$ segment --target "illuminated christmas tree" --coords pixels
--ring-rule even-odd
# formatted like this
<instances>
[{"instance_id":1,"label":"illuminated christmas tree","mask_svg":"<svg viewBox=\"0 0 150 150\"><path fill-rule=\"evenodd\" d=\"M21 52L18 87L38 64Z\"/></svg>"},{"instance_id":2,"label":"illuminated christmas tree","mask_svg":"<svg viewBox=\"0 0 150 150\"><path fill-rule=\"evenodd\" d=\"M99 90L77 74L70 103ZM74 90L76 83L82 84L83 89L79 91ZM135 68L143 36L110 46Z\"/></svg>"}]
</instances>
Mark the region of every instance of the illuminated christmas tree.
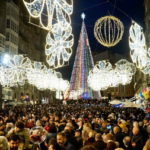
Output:
<instances>
[{"instance_id":1,"label":"illuminated christmas tree","mask_svg":"<svg viewBox=\"0 0 150 150\"><path fill-rule=\"evenodd\" d=\"M87 80L89 72L94 66L93 58L92 56L90 47L87 33L86 28L84 21L85 17L85 14L82 14L81 16L83 20L82 25L80 36L78 44L78 49L77 47L76 55L73 68L70 84L70 99L100 99L100 92L98 92L92 91L92 90L88 85Z\"/></svg>"}]
</instances>

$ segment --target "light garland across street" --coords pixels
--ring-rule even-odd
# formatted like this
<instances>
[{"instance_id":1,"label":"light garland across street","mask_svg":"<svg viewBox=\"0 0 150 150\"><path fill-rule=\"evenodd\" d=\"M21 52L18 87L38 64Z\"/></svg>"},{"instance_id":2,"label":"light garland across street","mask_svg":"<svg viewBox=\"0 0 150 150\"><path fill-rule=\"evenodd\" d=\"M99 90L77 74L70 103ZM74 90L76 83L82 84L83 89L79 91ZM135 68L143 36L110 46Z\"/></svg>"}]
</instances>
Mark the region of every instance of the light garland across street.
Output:
<instances>
[{"instance_id":1,"label":"light garland across street","mask_svg":"<svg viewBox=\"0 0 150 150\"><path fill-rule=\"evenodd\" d=\"M23 86L27 81L30 85L31 84L36 87L37 87L37 89L41 91L46 90L58 91L62 91L64 92L69 86L69 82L60 78L56 75L59 73L51 69L47 69L47 67L40 62L33 61L35 62L32 63L30 59L21 55L14 55L14 57L13 58L9 58L7 64L4 66L1 65L0 68L0 84L4 87L10 87L19 86L17 85Z\"/></svg>"},{"instance_id":2,"label":"light garland across street","mask_svg":"<svg viewBox=\"0 0 150 150\"><path fill-rule=\"evenodd\" d=\"M130 83L132 79L132 76L135 74L136 70L135 65L131 63L124 59L123 59L119 61L114 65L116 66L114 70L110 62L104 61L106 60L100 61L94 67L94 69L89 72L88 81L89 86L94 90L97 91L101 90L105 90L110 87L114 87L120 85L118 84L126 85Z\"/></svg>"}]
</instances>

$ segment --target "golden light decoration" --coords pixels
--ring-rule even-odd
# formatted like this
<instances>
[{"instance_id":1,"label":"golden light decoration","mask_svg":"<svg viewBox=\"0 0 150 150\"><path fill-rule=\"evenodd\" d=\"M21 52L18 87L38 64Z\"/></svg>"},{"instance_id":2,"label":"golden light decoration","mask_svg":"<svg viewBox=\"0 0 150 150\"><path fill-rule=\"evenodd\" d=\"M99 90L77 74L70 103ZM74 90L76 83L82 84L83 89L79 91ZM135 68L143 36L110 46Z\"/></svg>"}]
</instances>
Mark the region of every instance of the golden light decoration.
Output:
<instances>
[{"instance_id":1,"label":"golden light decoration","mask_svg":"<svg viewBox=\"0 0 150 150\"><path fill-rule=\"evenodd\" d=\"M122 38L124 31L124 27L122 22L117 18L113 16L106 16L101 18L95 23L94 32L95 38L97 39L99 43L100 43L104 46L109 47L115 46Z\"/></svg>"}]
</instances>

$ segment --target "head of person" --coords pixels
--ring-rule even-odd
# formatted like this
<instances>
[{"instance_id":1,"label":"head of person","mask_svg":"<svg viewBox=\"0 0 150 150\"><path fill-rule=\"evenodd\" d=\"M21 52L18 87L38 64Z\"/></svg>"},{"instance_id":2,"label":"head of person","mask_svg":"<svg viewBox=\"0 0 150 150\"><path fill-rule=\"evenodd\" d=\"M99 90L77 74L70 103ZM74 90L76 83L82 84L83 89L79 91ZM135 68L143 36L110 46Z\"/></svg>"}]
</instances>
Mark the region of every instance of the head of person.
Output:
<instances>
[{"instance_id":1,"label":"head of person","mask_svg":"<svg viewBox=\"0 0 150 150\"><path fill-rule=\"evenodd\" d=\"M36 121L36 126L41 126L41 121L39 120Z\"/></svg>"},{"instance_id":2,"label":"head of person","mask_svg":"<svg viewBox=\"0 0 150 150\"><path fill-rule=\"evenodd\" d=\"M71 131L72 129L73 128L69 125L66 125L64 129L67 130Z\"/></svg>"},{"instance_id":3,"label":"head of person","mask_svg":"<svg viewBox=\"0 0 150 150\"><path fill-rule=\"evenodd\" d=\"M102 139L102 137L100 133L97 133L95 136L95 141L103 140Z\"/></svg>"},{"instance_id":4,"label":"head of person","mask_svg":"<svg viewBox=\"0 0 150 150\"><path fill-rule=\"evenodd\" d=\"M131 145L131 138L129 136L125 136L127 137L124 137L123 142L126 147L130 147Z\"/></svg>"},{"instance_id":5,"label":"head of person","mask_svg":"<svg viewBox=\"0 0 150 150\"><path fill-rule=\"evenodd\" d=\"M150 150L150 139L148 140L147 141L145 145L145 149L147 150Z\"/></svg>"},{"instance_id":6,"label":"head of person","mask_svg":"<svg viewBox=\"0 0 150 150\"><path fill-rule=\"evenodd\" d=\"M15 125L16 131L18 132L24 129L24 123L21 121L17 121Z\"/></svg>"},{"instance_id":7,"label":"head of person","mask_svg":"<svg viewBox=\"0 0 150 150\"><path fill-rule=\"evenodd\" d=\"M106 150L115 150L117 147L115 143L116 142L108 142L106 146Z\"/></svg>"},{"instance_id":8,"label":"head of person","mask_svg":"<svg viewBox=\"0 0 150 150\"><path fill-rule=\"evenodd\" d=\"M88 138L89 137L90 138L94 138L95 139L96 132L92 130L89 132Z\"/></svg>"},{"instance_id":9,"label":"head of person","mask_svg":"<svg viewBox=\"0 0 150 150\"><path fill-rule=\"evenodd\" d=\"M7 123L6 125L6 129L7 128L11 129L13 126L13 124L11 123Z\"/></svg>"},{"instance_id":10,"label":"head of person","mask_svg":"<svg viewBox=\"0 0 150 150\"><path fill-rule=\"evenodd\" d=\"M80 121L77 123L79 127L82 127L83 124L82 121Z\"/></svg>"},{"instance_id":11,"label":"head of person","mask_svg":"<svg viewBox=\"0 0 150 150\"><path fill-rule=\"evenodd\" d=\"M123 133L128 134L128 128L127 127L123 127L122 130Z\"/></svg>"},{"instance_id":12,"label":"head of person","mask_svg":"<svg viewBox=\"0 0 150 150\"><path fill-rule=\"evenodd\" d=\"M148 118L144 118L143 123L146 124L148 123Z\"/></svg>"},{"instance_id":13,"label":"head of person","mask_svg":"<svg viewBox=\"0 0 150 150\"><path fill-rule=\"evenodd\" d=\"M133 124L133 128L136 127L140 126L139 125L138 122L135 121Z\"/></svg>"},{"instance_id":14,"label":"head of person","mask_svg":"<svg viewBox=\"0 0 150 150\"><path fill-rule=\"evenodd\" d=\"M81 134L80 130L76 130L75 133L75 137L80 137L81 135Z\"/></svg>"},{"instance_id":15,"label":"head of person","mask_svg":"<svg viewBox=\"0 0 150 150\"><path fill-rule=\"evenodd\" d=\"M139 132L139 128L137 127L133 127L133 131L132 129L133 135L137 135Z\"/></svg>"},{"instance_id":16,"label":"head of person","mask_svg":"<svg viewBox=\"0 0 150 150\"><path fill-rule=\"evenodd\" d=\"M59 144L57 142L55 138L52 138L49 143L49 148L50 150L53 149L57 150L61 150L61 148Z\"/></svg>"},{"instance_id":17,"label":"head of person","mask_svg":"<svg viewBox=\"0 0 150 150\"><path fill-rule=\"evenodd\" d=\"M116 126L113 128L114 134L115 134L119 132L120 132L120 130L118 126Z\"/></svg>"},{"instance_id":18,"label":"head of person","mask_svg":"<svg viewBox=\"0 0 150 150\"><path fill-rule=\"evenodd\" d=\"M53 124L51 125L50 125L49 129L49 133L57 133L57 130L54 124Z\"/></svg>"},{"instance_id":19,"label":"head of person","mask_svg":"<svg viewBox=\"0 0 150 150\"><path fill-rule=\"evenodd\" d=\"M17 135L12 135L11 137L10 135L9 142L10 150L17 150L20 143L19 136Z\"/></svg>"},{"instance_id":20,"label":"head of person","mask_svg":"<svg viewBox=\"0 0 150 150\"><path fill-rule=\"evenodd\" d=\"M57 134L57 142L60 146L65 145L63 144L67 141L66 134L62 132L61 132Z\"/></svg>"},{"instance_id":21,"label":"head of person","mask_svg":"<svg viewBox=\"0 0 150 150\"><path fill-rule=\"evenodd\" d=\"M107 141L113 141L113 135L110 133L109 132L106 136Z\"/></svg>"},{"instance_id":22,"label":"head of person","mask_svg":"<svg viewBox=\"0 0 150 150\"><path fill-rule=\"evenodd\" d=\"M0 117L0 125L4 124L4 120L3 117Z\"/></svg>"},{"instance_id":23,"label":"head of person","mask_svg":"<svg viewBox=\"0 0 150 150\"><path fill-rule=\"evenodd\" d=\"M81 150L98 150L96 148L90 145L86 145L88 146L84 146Z\"/></svg>"}]
</instances>

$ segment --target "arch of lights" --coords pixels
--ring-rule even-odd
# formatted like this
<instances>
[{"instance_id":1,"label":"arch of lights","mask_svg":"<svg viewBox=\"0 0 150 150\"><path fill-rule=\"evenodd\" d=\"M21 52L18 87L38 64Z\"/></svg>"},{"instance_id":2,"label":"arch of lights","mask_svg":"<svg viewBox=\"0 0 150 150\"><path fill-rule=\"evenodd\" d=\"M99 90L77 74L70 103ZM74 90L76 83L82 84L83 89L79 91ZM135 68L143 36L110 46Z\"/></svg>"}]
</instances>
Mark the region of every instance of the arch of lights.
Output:
<instances>
[{"instance_id":1,"label":"arch of lights","mask_svg":"<svg viewBox=\"0 0 150 150\"><path fill-rule=\"evenodd\" d=\"M97 91L101 90L105 90L110 87L114 87L120 84L125 85L129 84L131 82L133 74L134 75L136 71L135 65L131 63L124 59L122 59L115 64L115 68L113 69L112 65L108 62L104 60L105 61L99 61L94 67L94 69L89 72L88 81L89 86L94 90Z\"/></svg>"}]
</instances>

